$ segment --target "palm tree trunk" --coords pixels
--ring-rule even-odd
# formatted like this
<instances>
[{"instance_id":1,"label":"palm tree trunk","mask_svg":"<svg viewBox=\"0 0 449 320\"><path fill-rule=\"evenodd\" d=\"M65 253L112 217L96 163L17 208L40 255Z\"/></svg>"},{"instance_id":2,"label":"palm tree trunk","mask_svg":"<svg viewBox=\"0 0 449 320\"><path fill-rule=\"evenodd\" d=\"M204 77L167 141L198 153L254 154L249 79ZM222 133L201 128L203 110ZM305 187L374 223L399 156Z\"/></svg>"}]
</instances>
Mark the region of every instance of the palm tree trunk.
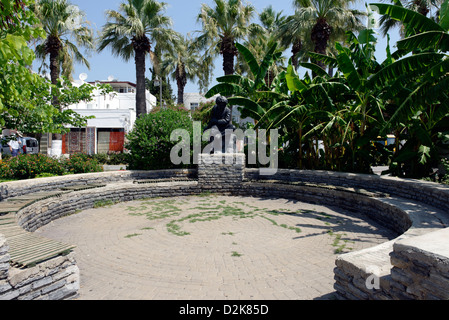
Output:
<instances>
[{"instance_id":1,"label":"palm tree trunk","mask_svg":"<svg viewBox=\"0 0 449 320\"><path fill-rule=\"evenodd\" d=\"M59 52L55 51L52 50L50 53L50 73L51 83L54 85L56 85L59 77L60 69L58 59Z\"/></svg>"},{"instance_id":2,"label":"palm tree trunk","mask_svg":"<svg viewBox=\"0 0 449 320\"><path fill-rule=\"evenodd\" d=\"M53 85L57 85L60 73L60 66L58 58L59 58L60 51L62 47L61 41L58 37L50 36L47 40L47 47L46 49L49 54L50 58L50 80ZM58 98L55 94L52 98L52 105L60 111L62 111L59 102ZM52 135L52 140L62 140L62 134L54 133Z\"/></svg>"},{"instance_id":3,"label":"palm tree trunk","mask_svg":"<svg viewBox=\"0 0 449 320\"><path fill-rule=\"evenodd\" d=\"M315 46L314 52L325 55L328 43L330 36L332 30L331 27L324 18L319 18L313 28L311 32L311 40L314 42ZM325 70L325 64L320 61L315 62Z\"/></svg>"},{"instance_id":4,"label":"palm tree trunk","mask_svg":"<svg viewBox=\"0 0 449 320\"><path fill-rule=\"evenodd\" d=\"M224 38L222 41L221 46L221 53L223 56L223 68L225 75L230 75L234 74L234 57L236 56L237 52L233 39L228 38Z\"/></svg>"},{"instance_id":5,"label":"palm tree trunk","mask_svg":"<svg viewBox=\"0 0 449 320\"><path fill-rule=\"evenodd\" d=\"M300 39L299 39L293 44L292 48L291 53L292 51L292 64L296 71L298 68L298 61L297 57L298 53L302 50L302 43Z\"/></svg>"},{"instance_id":6,"label":"palm tree trunk","mask_svg":"<svg viewBox=\"0 0 449 320\"><path fill-rule=\"evenodd\" d=\"M145 58L146 52L141 49L135 49L135 56L136 78L136 116L138 117L142 115L147 113L146 103L145 76Z\"/></svg>"},{"instance_id":7,"label":"palm tree trunk","mask_svg":"<svg viewBox=\"0 0 449 320\"><path fill-rule=\"evenodd\" d=\"M429 12L430 11L426 3L426 1L419 0L415 0L414 3L418 8L417 12L423 15L426 16Z\"/></svg>"},{"instance_id":8,"label":"palm tree trunk","mask_svg":"<svg viewBox=\"0 0 449 320\"><path fill-rule=\"evenodd\" d=\"M60 73L60 65L58 59L62 46L61 42L59 38L55 36L49 36L46 42L46 52L49 53L50 59L50 78L52 85L56 85L58 81ZM53 106L59 108L59 103L57 97L53 95Z\"/></svg>"},{"instance_id":9,"label":"palm tree trunk","mask_svg":"<svg viewBox=\"0 0 449 320\"><path fill-rule=\"evenodd\" d=\"M183 98L184 94L184 90L187 83L187 81L184 77L178 76L177 79L178 94L177 103L178 105L182 105L184 104L184 100Z\"/></svg>"}]
</instances>

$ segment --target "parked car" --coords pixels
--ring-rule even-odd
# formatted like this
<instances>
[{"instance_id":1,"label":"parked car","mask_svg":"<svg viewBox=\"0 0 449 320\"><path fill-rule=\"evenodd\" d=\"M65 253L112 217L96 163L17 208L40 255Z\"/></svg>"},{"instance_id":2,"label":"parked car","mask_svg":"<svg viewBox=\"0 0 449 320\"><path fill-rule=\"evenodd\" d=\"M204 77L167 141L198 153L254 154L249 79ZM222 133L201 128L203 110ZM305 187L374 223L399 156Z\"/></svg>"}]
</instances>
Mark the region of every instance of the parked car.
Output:
<instances>
[{"instance_id":1,"label":"parked car","mask_svg":"<svg viewBox=\"0 0 449 320\"><path fill-rule=\"evenodd\" d=\"M20 138L22 141L22 150L24 154L38 154L39 152L39 143L37 139L30 137L26 137L24 138Z\"/></svg>"},{"instance_id":2,"label":"parked car","mask_svg":"<svg viewBox=\"0 0 449 320\"><path fill-rule=\"evenodd\" d=\"M22 142L20 150L19 149L20 154L35 154L39 153L39 144L37 139L30 137L19 137L18 139ZM1 141L1 150L2 154L12 155L9 147L7 138L2 138Z\"/></svg>"}]
</instances>

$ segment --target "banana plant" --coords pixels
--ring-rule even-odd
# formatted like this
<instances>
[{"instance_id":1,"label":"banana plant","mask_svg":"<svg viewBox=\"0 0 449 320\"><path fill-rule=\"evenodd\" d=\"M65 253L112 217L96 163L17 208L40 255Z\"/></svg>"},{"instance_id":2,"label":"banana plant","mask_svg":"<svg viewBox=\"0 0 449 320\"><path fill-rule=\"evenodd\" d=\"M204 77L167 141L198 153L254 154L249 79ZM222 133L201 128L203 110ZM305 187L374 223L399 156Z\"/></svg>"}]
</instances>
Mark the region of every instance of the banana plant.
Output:
<instances>
[{"instance_id":1,"label":"banana plant","mask_svg":"<svg viewBox=\"0 0 449 320\"><path fill-rule=\"evenodd\" d=\"M443 145L441 138L446 136L449 111L449 31L449 0L445 0L442 4L439 13L439 18L435 21L415 12L399 6L384 4L372 4L378 8L379 13L400 21L405 25L408 37L399 41L397 45L398 49L402 54L411 53L408 57L404 57L392 64L376 81L383 84L387 79L391 82L390 103L390 110L391 116L382 131L394 131L403 133L402 137L406 142L401 150L397 149L390 170L396 174L413 177L420 177L428 175L432 167L436 166L441 156L441 150L439 146Z\"/></svg>"},{"instance_id":2,"label":"banana plant","mask_svg":"<svg viewBox=\"0 0 449 320\"><path fill-rule=\"evenodd\" d=\"M444 107L448 107L444 112L449 112L449 106L446 89L449 83L449 58L447 52L449 52L449 0L445 0L441 5L439 18L437 22L414 11L399 6L384 4L372 4L378 8L380 14L387 15L394 19L401 21L409 31L409 37L398 41L397 48L404 53L414 52L412 56L400 60L392 66L392 69L396 68L396 73L398 71L410 77L410 71L415 71L415 74L411 74L415 80L415 85L409 88L409 93L398 107L388 123L402 120L404 115L406 116L413 113L413 111L423 111L420 108L432 103L439 103ZM397 66L403 66L408 63L408 70L398 70ZM415 77L416 73L420 74L418 78ZM415 32L413 35L410 30Z\"/></svg>"},{"instance_id":3,"label":"banana plant","mask_svg":"<svg viewBox=\"0 0 449 320\"><path fill-rule=\"evenodd\" d=\"M240 44L236 43L237 48L249 67L254 80L238 74L225 76L217 78L218 84L211 88L205 95L208 98L218 94L228 97L228 101L230 105L238 106L243 118L248 117L252 118L256 123L257 127L264 126L260 122L263 118L265 121L267 112L278 103L282 103L287 97L282 89L282 78L285 77L285 72L280 73L270 84L266 84L265 77L270 67L275 61L281 57L282 52L277 49L277 43L274 43L268 50L260 65L252 53L247 48Z\"/></svg>"},{"instance_id":4,"label":"banana plant","mask_svg":"<svg viewBox=\"0 0 449 320\"><path fill-rule=\"evenodd\" d=\"M337 70L337 76L332 78L322 72L321 76L327 81L314 84L324 89L319 99L325 107L321 112L320 123L314 128L322 130L321 135L324 145L325 158L327 169L341 169L359 172L370 172L370 167L374 162L376 147L371 141L376 141L379 133L378 129L384 122L384 102L382 98L382 92L385 88L377 87L371 82L373 77L391 63L392 59L390 54L387 55L387 60L381 64L377 62L374 54L376 41L373 30L367 29L359 32L358 36L351 32L347 32L346 47L336 42L335 47L336 56L332 57L316 54L312 54L315 60L322 60ZM317 65L309 64L305 65L315 73L319 70ZM337 90L329 90L332 86ZM389 52L389 45L386 51ZM307 96L303 97L307 100Z\"/></svg>"}]
</instances>

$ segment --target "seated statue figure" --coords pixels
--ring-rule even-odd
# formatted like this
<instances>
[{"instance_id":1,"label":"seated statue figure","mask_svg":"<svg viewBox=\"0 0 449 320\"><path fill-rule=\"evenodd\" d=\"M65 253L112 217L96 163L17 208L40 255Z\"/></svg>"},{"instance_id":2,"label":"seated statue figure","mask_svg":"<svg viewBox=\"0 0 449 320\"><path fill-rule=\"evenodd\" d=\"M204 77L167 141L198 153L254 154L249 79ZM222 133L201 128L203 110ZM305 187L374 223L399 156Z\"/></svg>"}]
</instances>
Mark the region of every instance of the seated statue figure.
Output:
<instances>
[{"instance_id":1,"label":"seated statue figure","mask_svg":"<svg viewBox=\"0 0 449 320\"><path fill-rule=\"evenodd\" d=\"M209 123L205 130L211 129L211 133L210 140L211 143L215 141L214 138L221 139L221 150L214 150L218 144L214 143L212 153L216 153L221 151L222 153L226 153L229 148L226 144L233 144L233 132L235 128L232 124L231 113L231 109L227 106L228 102L226 98L222 96L218 96L216 100L216 104L213 108L211 114L211 118Z\"/></svg>"}]
</instances>

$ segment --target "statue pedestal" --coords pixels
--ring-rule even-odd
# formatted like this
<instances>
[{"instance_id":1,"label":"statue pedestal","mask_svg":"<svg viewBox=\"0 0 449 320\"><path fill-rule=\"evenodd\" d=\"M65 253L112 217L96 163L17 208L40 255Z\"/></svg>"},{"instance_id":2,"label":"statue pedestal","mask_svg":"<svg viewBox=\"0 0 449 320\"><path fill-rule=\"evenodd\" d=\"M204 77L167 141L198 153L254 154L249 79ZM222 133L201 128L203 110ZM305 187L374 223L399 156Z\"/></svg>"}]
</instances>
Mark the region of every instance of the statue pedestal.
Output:
<instances>
[{"instance_id":1,"label":"statue pedestal","mask_svg":"<svg viewBox=\"0 0 449 320\"><path fill-rule=\"evenodd\" d=\"M199 154L198 159L198 182L202 187L217 188L226 188L226 186L233 185L233 186L242 184L244 178L245 162L245 153L215 153L213 154Z\"/></svg>"}]
</instances>

